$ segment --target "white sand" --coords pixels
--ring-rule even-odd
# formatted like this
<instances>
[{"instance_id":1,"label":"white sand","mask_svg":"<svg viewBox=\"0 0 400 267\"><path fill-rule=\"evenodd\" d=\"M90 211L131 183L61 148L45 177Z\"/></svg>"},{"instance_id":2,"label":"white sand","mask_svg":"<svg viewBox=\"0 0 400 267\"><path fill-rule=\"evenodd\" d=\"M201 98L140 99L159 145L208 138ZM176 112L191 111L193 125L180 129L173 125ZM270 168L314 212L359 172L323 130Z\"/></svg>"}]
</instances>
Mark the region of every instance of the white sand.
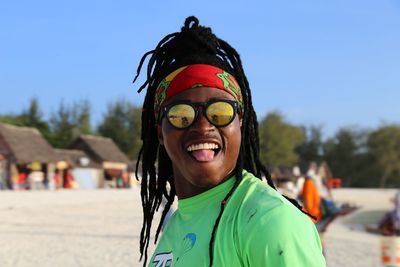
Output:
<instances>
[{"instance_id":1,"label":"white sand","mask_svg":"<svg viewBox=\"0 0 400 267\"><path fill-rule=\"evenodd\" d=\"M333 191L334 199L339 202L348 202L361 207L358 210L346 216L340 217L329 226L327 231L324 235L327 262L329 267L379 267L383 266L380 260L380 236L375 234L367 233L364 229L365 225L377 224L386 211L392 210L393 206L390 200L394 195L396 191L391 189L382 190L378 189L340 189Z\"/></svg>"},{"instance_id":2,"label":"white sand","mask_svg":"<svg viewBox=\"0 0 400 267\"><path fill-rule=\"evenodd\" d=\"M40 192L0 192L0 267L7 267L94 267L111 266L115 267L142 266L138 262L139 257L138 250L139 233L141 226L141 207L138 187L132 190L111 190Z\"/></svg>"},{"instance_id":3,"label":"white sand","mask_svg":"<svg viewBox=\"0 0 400 267\"><path fill-rule=\"evenodd\" d=\"M20 192L0 191L0 267L100 267L111 266L115 267L142 266L139 262L138 243L142 217L139 193L139 187L126 190L61 191L53 192L44 191L36 192ZM359 210L347 216L339 218L330 226L324 236L326 244L328 267L379 267L380 253L379 236L367 233L362 229L362 225L376 222L383 213L390 209L392 205L389 200L394 194L395 190L377 190L342 189L334 191L334 195L337 200L350 202L363 206Z\"/></svg>"}]
</instances>

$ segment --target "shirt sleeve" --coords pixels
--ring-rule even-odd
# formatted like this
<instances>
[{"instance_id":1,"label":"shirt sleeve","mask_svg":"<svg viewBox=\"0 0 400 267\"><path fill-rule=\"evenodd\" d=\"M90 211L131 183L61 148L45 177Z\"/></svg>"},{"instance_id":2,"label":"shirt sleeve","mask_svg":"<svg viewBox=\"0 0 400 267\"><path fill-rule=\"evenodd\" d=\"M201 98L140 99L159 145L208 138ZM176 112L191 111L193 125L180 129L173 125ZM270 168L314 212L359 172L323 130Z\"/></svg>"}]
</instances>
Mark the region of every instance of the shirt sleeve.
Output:
<instances>
[{"instance_id":1,"label":"shirt sleeve","mask_svg":"<svg viewBox=\"0 0 400 267\"><path fill-rule=\"evenodd\" d=\"M308 217L289 204L283 204L265 212L259 211L257 216L253 216L243 228L242 237L243 243L242 257L244 266L255 267L326 267L325 259L322 253L321 243L315 226Z\"/></svg>"}]
</instances>

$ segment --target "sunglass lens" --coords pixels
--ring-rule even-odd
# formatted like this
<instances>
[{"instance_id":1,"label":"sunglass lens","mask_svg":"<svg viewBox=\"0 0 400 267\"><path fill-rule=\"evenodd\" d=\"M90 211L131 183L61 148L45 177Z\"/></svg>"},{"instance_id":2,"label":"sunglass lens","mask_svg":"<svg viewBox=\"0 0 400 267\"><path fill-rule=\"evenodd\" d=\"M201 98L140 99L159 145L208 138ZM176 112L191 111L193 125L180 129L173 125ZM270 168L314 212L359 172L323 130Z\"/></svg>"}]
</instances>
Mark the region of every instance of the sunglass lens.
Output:
<instances>
[{"instance_id":1,"label":"sunglass lens","mask_svg":"<svg viewBox=\"0 0 400 267\"><path fill-rule=\"evenodd\" d=\"M189 126L193 123L195 116L195 111L192 106L185 104L178 104L171 107L168 112L167 115L169 122L174 126L178 128L185 128Z\"/></svg>"},{"instance_id":2,"label":"sunglass lens","mask_svg":"<svg viewBox=\"0 0 400 267\"><path fill-rule=\"evenodd\" d=\"M208 118L211 123L217 126L225 126L229 124L233 119L235 115L235 113L234 109L232 105L226 102L215 102L209 105L206 111L207 118Z\"/></svg>"}]
</instances>

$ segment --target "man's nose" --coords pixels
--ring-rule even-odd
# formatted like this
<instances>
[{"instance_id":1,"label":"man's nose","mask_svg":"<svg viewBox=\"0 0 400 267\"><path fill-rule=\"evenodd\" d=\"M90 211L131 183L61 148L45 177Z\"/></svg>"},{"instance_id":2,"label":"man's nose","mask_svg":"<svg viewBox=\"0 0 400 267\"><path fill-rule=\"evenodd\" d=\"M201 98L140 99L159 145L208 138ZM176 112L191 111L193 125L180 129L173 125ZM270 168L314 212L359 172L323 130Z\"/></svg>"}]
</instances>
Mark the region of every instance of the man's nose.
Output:
<instances>
[{"instance_id":1,"label":"man's nose","mask_svg":"<svg viewBox=\"0 0 400 267\"><path fill-rule=\"evenodd\" d=\"M210 123L206 117L203 111L199 110L199 114L198 114L197 118L193 124L191 128L194 130L201 131L205 131L205 132L214 130L215 128L215 126Z\"/></svg>"}]
</instances>

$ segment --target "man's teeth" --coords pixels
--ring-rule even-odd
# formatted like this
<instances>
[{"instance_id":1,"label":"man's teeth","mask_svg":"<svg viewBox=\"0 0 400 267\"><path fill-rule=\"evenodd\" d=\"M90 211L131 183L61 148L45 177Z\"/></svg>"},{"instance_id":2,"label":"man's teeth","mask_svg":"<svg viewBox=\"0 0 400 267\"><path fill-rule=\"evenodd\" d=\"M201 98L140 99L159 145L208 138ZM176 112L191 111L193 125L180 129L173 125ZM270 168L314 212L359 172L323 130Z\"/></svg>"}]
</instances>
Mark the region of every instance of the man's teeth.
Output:
<instances>
[{"instance_id":1,"label":"man's teeth","mask_svg":"<svg viewBox=\"0 0 400 267\"><path fill-rule=\"evenodd\" d=\"M203 143L199 144L195 144L188 147L187 150L188 151L203 150L217 149L220 147L217 144L213 143Z\"/></svg>"}]
</instances>

